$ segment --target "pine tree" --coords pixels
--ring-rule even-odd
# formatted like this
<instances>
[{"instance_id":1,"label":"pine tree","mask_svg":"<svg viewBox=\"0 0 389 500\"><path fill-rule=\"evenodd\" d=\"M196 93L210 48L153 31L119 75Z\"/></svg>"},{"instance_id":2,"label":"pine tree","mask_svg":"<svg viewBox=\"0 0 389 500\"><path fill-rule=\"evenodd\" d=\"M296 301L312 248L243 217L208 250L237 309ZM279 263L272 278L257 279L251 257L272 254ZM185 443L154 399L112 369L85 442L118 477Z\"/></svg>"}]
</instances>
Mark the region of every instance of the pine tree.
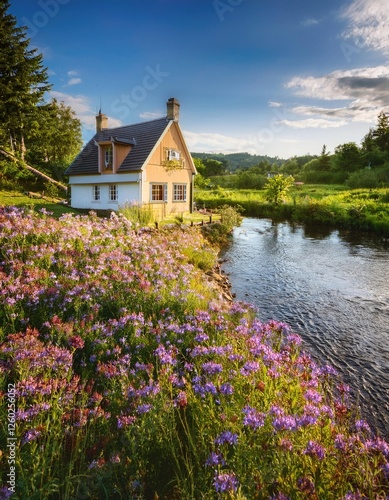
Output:
<instances>
[{"instance_id":1,"label":"pine tree","mask_svg":"<svg viewBox=\"0 0 389 500\"><path fill-rule=\"evenodd\" d=\"M37 105L43 101L43 95L52 87L48 82L47 70L43 65L43 58L42 54L37 53L37 49L29 49L30 41L26 36L27 28L18 26L16 18L7 12L10 6L9 0L0 0L0 135L0 144L4 147L7 143L13 152L23 158L25 154L25 133L37 112Z\"/></svg>"}]
</instances>

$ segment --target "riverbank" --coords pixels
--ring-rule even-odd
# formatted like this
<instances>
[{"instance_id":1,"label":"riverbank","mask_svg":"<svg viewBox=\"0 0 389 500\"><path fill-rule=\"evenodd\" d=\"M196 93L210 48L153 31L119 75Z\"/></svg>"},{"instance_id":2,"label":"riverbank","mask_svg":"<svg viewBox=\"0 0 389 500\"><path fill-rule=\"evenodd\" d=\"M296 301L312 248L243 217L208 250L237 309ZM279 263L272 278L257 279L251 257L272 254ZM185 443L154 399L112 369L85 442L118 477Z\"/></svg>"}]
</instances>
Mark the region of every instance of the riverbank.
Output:
<instances>
[{"instance_id":1,"label":"riverbank","mask_svg":"<svg viewBox=\"0 0 389 500\"><path fill-rule=\"evenodd\" d=\"M333 228L340 228L373 233L385 238L389 238L389 188L348 190L341 186L302 185L291 188L284 203L275 206L265 201L264 190L229 190L220 188L212 190L200 190L195 193L195 199L198 206L213 209L224 205L241 207L243 215L247 217L270 218L277 221L288 220L294 222L316 224Z\"/></svg>"},{"instance_id":2,"label":"riverbank","mask_svg":"<svg viewBox=\"0 0 389 500\"><path fill-rule=\"evenodd\" d=\"M135 228L123 217L113 214L110 219L67 215L55 220L46 214L26 213L13 207L0 209L0 324L1 332L0 363L1 389L4 396L1 408L1 470L4 495L6 491L11 457L16 498L76 497L160 499L229 498L366 498L384 499L389 491L389 445L373 433L348 402L348 388L335 376L330 366L317 366L301 347L301 339L280 322L260 323L250 306L228 300L209 284L206 272L213 269L218 254L197 229L175 225L161 230ZM6 401L14 398L16 412L11 415ZM6 443L15 444L11 453Z\"/></svg>"}]
</instances>

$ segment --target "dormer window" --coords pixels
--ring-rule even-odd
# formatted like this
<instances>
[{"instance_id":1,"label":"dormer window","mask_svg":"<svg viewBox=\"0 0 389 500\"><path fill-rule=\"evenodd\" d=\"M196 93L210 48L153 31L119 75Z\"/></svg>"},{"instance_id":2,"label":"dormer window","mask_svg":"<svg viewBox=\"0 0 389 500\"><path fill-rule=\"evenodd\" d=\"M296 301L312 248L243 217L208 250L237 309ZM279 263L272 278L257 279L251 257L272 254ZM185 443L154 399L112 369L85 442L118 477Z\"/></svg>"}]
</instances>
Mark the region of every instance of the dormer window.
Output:
<instances>
[{"instance_id":1,"label":"dormer window","mask_svg":"<svg viewBox=\"0 0 389 500\"><path fill-rule=\"evenodd\" d=\"M111 146L110 146L105 149L104 157L104 161L105 169L108 170L113 170L113 151Z\"/></svg>"},{"instance_id":2,"label":"dormer window","mask_svg":"<svg viewBox=\"0 0 389 500\"><path fill-rule=\"evenodd\" d=\"M170 149L168 151L168 160L180 160L180 152L176 150Z\"/></svg>"}]
</instances>

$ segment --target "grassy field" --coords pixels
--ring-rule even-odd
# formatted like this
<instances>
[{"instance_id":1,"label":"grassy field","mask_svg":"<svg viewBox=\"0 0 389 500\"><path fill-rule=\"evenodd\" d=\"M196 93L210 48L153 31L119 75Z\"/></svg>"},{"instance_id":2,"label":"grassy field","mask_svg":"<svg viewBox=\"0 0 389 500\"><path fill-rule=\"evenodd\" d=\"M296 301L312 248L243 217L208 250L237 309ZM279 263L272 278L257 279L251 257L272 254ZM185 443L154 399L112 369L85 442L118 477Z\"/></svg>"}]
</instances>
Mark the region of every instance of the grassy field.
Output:
<instances>
[{"instance_id":1,"label":"grassy field","mask_svg":"<svg viewBox=\"0 0 389 500\"><path fill-rule=\"evenodd\" d=\"M81 213L73 209L64 204L59 200L47 197L31 198L27 195L17 191L4 191L0 190L0 206L7 206L26 207L38 211L44 209L47 211L52 213L53 217L57 218L66 213Z\"/></svg>"},{"instance_id":2,"label":"grassy field","mask_svg":"<svg viewBox=\"0 0 389 500\"><path fill-rule=\"evenodd\" d=\"M292 187L283 203L277 206L272 205L266 201L264 190L231 190L218 188L214 190L203 190L195 192L195 199L198 207L212 209L225 205L240 206L244 216L261 217L266 217L278 220L291 220L296 222L311 223L371 232L387 237L389 236L389 189L347 189L343 186L327 185L305 185Z\"/></svg>"}]
</instances>

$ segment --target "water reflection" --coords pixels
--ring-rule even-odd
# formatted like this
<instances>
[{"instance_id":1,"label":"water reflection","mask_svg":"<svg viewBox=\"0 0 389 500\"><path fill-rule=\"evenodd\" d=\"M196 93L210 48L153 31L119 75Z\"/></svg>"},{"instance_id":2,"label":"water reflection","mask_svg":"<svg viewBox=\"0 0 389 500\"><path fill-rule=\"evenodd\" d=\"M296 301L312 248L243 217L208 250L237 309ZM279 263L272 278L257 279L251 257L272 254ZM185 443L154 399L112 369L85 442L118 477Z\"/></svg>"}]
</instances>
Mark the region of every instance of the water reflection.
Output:
<instances>
[{"instance_id":1,"label":"water reflection","mask_svg":"<svg viewBox=\"0 0 389 500\"><path fill-rule=\"evenodd\" d=\"M287 322L304 340L306 348L322 363L330 363L340 371L346 382L354 388L355 398L360 400L364 415L384 436L389 436L389 295L388 278L389 253L384 244L365 236L358 237L348 232L331 231L327 229L279 223L261 219L245 219L241 227L235 229L232 245L225 253L226 262L223 269L230 274L231 283L238 299L249 302L258 308L258 316L264 321L275 319Z\"/></svg>"}]
</instances>

